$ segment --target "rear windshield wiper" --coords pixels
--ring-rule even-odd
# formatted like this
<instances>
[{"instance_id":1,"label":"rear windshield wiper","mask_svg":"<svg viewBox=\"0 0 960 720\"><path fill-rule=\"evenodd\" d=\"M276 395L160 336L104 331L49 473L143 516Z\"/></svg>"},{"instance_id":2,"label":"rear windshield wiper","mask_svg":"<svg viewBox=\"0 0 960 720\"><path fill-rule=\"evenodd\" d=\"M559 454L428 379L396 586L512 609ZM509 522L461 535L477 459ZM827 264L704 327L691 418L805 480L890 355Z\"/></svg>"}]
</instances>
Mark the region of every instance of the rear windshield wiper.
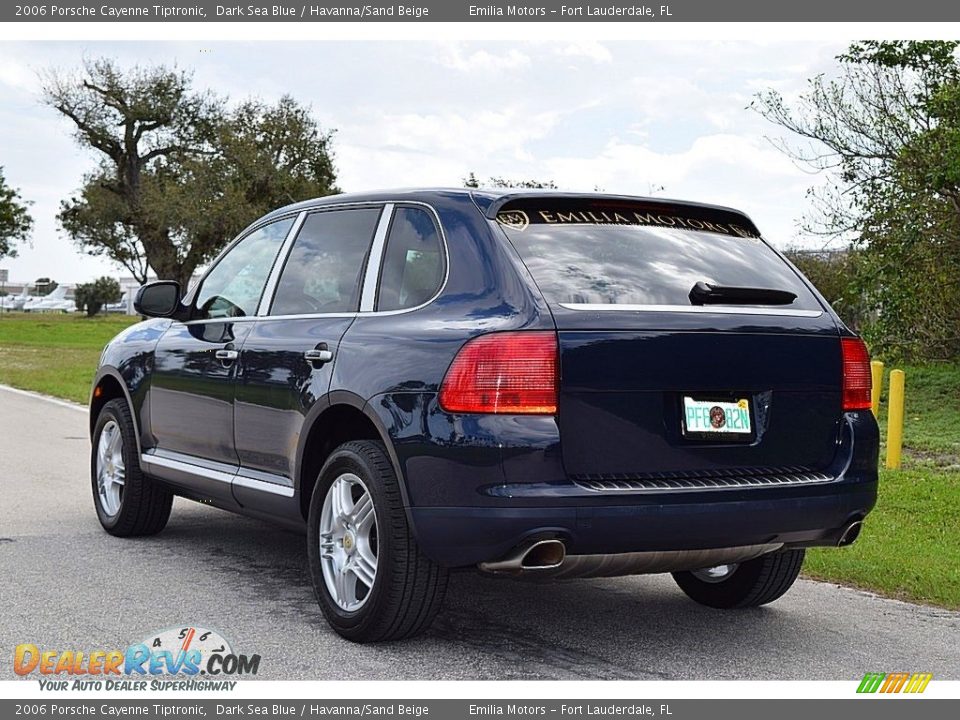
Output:
<instances>
[{"instance_id":1,"label":"rear windshield wiper","mask_svg":"<svg viewBox=\"0 0 960 720\"><path fill-rule=\"evenodd\" d=\"M694 305L719 304L750 304L783 305L791 304L797 297L795 293L776 289L753 287L739 287L715 285L700 281L695 284L689 293L690 302Z\"/></svg>"}]
</instances>

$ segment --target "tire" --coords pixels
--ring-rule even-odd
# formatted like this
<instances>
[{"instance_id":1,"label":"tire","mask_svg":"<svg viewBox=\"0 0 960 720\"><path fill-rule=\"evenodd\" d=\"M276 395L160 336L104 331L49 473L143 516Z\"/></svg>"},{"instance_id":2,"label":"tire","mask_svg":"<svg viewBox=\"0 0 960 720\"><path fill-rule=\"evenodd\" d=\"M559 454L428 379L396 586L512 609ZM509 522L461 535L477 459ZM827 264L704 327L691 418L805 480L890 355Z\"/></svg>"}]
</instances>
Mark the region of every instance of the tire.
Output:
<instances>
[{"instance_id":1,"label":"tire","mask_svg":"<svg viewBox=\"0 0 960 720\"><path fill-rule=\"evenodd\" d=\"M382 444L373 440L350 441L338 447L324 464L314 488L309 508L307 536L309 567L316 598L332 628L345 639L360 643L397 640L414 636L426 630L440 610L448 581L448 571L429 559L420 551L409 526L395 473ZM361 575L369 580L372 555L374 569L371 587L360 580ZM370 525L370 513L366 498L372 501L373 528ZM331 591L331 585L343 596L340 603ZM356 568L342 572L338 568Z\"/></svg>"},{"instance_id":2,"label":"tire","mask_svg":"<svg viewBox=\"0 0 960 720\"><path fill-rule=\"evenodd\" d=\"M140 467L134 426L128 404L122 399L114 399L104 405L96 422L91 451L91 480L94 503L99 521L108 534L120 537L144 536L158 533L166 526L171 510L173 494L143 473ZM106 453L115 458L118 450L122 461L122 488L108 478L117 477L113 472L119 464L101 463L101 444L114 451ZM100 486L100 464L104 465L104 493ZM111 445L110 440L116 436L116 445ZM105 488L118 489L115 494Z\"/></svg>"},{"instance_id":3,"label":"tire","mask_svg":"<svg viewBox=\"0 0 960 720\"><path fill-rule=\"evenodd\" d=\"M705 606L723 609L756 607L775 601L788 591L798 576L806 553L802 548L768 554L740 564L724 579L709 581L697 576L703 571L687 572L674 572L673 576L678 585L691 599Z\"/></svg>"}]
</instances>

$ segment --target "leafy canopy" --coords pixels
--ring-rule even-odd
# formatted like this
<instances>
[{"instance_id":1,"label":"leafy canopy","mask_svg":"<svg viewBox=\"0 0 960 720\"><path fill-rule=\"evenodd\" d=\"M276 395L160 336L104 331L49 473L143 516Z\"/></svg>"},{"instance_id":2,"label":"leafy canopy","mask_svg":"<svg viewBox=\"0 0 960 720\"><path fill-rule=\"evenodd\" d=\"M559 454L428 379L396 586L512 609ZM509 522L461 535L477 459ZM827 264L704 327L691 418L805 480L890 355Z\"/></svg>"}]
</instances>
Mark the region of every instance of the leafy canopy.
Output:
<instances>
[{"instance_id":1,"label":"leafy canopy","mask_svg":"<svg viewBox=\"0 0 960 720\"><path fill-rule=\"evenodd\" d=\"M48 72L44 83L45 102L72 122L77 143L94 151L99 161L75 194L62 202L58 217L63 229L89 254L106 256L127 268L142 283L151 270L159 277L187 283L197 268L212 259L235 234L266 211L291 202L338 192L331 145L332 133L321 129L309 109L286 95L273 105L252 99L231 107L225 98L194 88L192 75L175 67L153 66L122 69L110 58L87 61L78 73Z\"/></svg>"},{"instance_id":2,"label":"leafy canopy","mask_svg":"<svg viewBox=\"0 0 960 720\"><path fill-rule=\"evenodd\" d=\"M91 317L100 312L104 305L119 302L122 297L122 292L118 282L115 278L104 276L92 282L78 285L74 292L75 303L78 310L86 312L87 316Z\"/></svg>"},{"instance_id":3,"label":"leafy canopy","mask_svg":"<svg viewBox=\"0 0 960 720\"><path fill-rule=\"evenodd\" d=\"M922 358L953 357L960 353L960 95L960 64L957 59L958 42L926 41L868 41L852 44L839 58L836 77L820 75L808 81L807 90L791 103L774 89L759 94L750 107L794 137L789 141L776 141L776 145L799 164L828 178L823 188L809 193L813 210L801 225L810 234L843 240L857 247L849 283L871 311L864 319L863 332L875 349L890 355Z\"/></svg>"},{"instance_id":4,"label":"leafy canopy","mask_svg":"<svg viewBox=\"0 0 960 720\"><path fill-rule=\"evenodd\" d=\"M0 260L4 257L15 257L17 253L15 242L25 242L28 238L34 222L28 212L28 203L22 200L18 190L10 187L6 184L2 167L0 167Z\"/></svg>"}]
</instances>

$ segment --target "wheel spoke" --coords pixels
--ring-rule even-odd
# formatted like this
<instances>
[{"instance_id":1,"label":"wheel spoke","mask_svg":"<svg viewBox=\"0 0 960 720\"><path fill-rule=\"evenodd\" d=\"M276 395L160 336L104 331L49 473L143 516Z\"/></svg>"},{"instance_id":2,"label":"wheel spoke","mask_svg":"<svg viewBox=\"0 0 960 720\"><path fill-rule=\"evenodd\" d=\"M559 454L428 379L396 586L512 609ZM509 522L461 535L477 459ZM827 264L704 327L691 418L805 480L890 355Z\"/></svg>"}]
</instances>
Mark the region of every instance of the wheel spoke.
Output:
<instances>
[{"instance_id":1,"label":"wheel spoke","mask_svg":"<svg viewBox=\"0 0 960 720\"><path fill-rule=\"evenodd\" d=\"M106 463L108 451L108 443L109 439L105 430L99 440L97 454L98 467L101 471Z\"/></svg>"},{"instance_id":2,"label":"wheel spoke","mask_svg":"<svg viewBox=\"0 0 960 720\"><path fill-rule=\"evenodd\" d=\"M336 598L342 606L347 608L356 602L356 581L355 576L344 569L336 569L334 573L336 588Z\"/></svg>"},{"instance_id":3,"label":"wheel spoke","mask_svg":"<svg viewBox=\"0 0 960 720\"><path fill-rule=\"evenodd\" d=\"M111 454L115 456L120 453L121 440L121 436L115 426L111 429L109 444L109 450Z\"/></svg>"},{"instance_id":4,"label":"wheel spoke","mask_svg":"<svg viewBox=\"0 0 960 720\"><path fill-rule=\"evenodd\" d=\"M321 557L331 559L335 556L333 554L336 547L336 544L332 537L332 533L322 533L321 536L320 546L321 550Z\"/></svg>"},{"instance_id":5,"label":"wheel spoke","mask_svg":"<svg viewBox=\"0 0 960 720\"><path fill-rule=\"evenodd\" d=\"M358 533L366 533L373 525L375 520L375 516L373 503L369 493L365 491L354 506L351 521Z\"/></svg>"},{"instance_id":6,"label":"wheel spoke","mask_svg":"<svg viewBox=\"0 0 960 720\"><path fill-rule=\"evenodd\" d=\"M351 490L351 483L345 478L341 477L336 480L331 488L332 494L332 505L334 518L342 523L350 514L353 504Z\"/></svg>"},{"instance_id":7,"label":"wheel spoke","mask_svg":"<svg viewBox=\"0 0 960 720\"><path fill-rule=\"evenodd\" d=\"M359 552L353 556L350 568L359 581L363 583L367 588L372 588L375 579L376 571L376 562L371 563L369 558L365 557L363 553Z\"/></svg>"}]
</instances>

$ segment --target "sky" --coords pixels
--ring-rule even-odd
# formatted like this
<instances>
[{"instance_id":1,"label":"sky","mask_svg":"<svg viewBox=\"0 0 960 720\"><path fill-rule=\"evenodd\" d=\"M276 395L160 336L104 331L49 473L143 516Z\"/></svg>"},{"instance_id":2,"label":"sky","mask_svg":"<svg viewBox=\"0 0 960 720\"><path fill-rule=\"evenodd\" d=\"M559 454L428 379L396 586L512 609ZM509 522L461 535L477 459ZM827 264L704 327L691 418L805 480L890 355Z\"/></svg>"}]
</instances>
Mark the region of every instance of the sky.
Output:
<instances>
[{"instance_id":1,"label":"sky","mask_svg":"<svg viewBox=\"0 0 960 720\"><path fill-rule=\"evenodd\" d=\"M782 132L746 107L756 93L771 87L795 99L813 75L833 72L846 43L836 42L668 41L429 42L425 41L210 42L0 42L0 161L7 183L20 190L35 220L31 246L21 246L19 257L0 260L14 283L49 276L62 283L82 282L104 274L129 275L109 260L82 254L57 226L58 203L80 187L84 173L95 167L96 154L75 144L69 122L40 102L40 73L49 68L75 70L86 57L110 56L124 65L164 63L194 71L195 87L212 90L236 102L252 96L271 102L285 93L310 106L323 129L333 129L339 186L347 191L416 186L460 186L466 174L553 181L562 189L659 196L727 205L746 211L768 239L778 246L822 246L823 240L802 237L795 226L809 208L806 191L823 179L803 171L770 144Z\"/></svg>"}]
</instances>

